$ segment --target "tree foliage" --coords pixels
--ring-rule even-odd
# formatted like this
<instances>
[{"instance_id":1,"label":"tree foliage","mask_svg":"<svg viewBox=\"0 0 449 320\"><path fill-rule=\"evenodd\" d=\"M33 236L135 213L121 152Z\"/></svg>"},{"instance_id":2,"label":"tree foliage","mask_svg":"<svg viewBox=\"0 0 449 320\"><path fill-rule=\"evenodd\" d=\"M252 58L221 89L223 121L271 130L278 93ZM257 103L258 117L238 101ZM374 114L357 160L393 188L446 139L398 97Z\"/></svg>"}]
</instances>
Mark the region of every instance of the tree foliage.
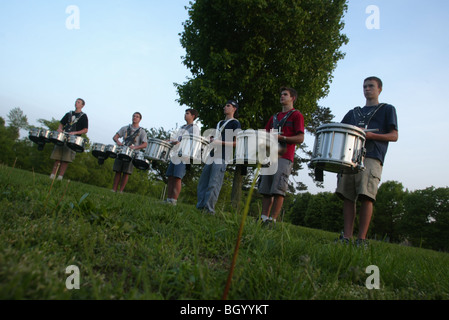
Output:
<instances>
[{"instance_id":1,"label":"tree foliage","mask_svg":"<svg viewBox=\"0 0 449 320\"><path fill-rule=\"evenodd\" d=\"M184 31L181 35L181 44L187 50L183 62L193 75L185 84L176 84L180 103L194 107L199 110L201 120L206 128L213 127L222 117L221 107L228 98L235 98L240 104L239 112L243 128L263 128L270 116L279 111L279 88L284 85L296 88L299 95L297 105L309 123L319 99L327 95L332 72L335 68L337 63L345 55L338 49L349 40L341 33L343 26L342 17L347 8L346 0L277 0L273 1L259 0L197 0L188 8L189 18L184 24Z\"/></svg>"}]
</instances>

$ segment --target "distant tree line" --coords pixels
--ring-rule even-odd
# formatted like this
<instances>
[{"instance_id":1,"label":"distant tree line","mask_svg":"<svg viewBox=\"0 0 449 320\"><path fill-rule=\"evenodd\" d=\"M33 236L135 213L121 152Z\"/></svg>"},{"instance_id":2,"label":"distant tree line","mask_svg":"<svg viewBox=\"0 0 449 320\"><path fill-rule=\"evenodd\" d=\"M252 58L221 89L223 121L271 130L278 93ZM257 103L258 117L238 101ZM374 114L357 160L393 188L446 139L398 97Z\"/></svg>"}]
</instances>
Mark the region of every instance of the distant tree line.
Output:
<instances>
[{"instance_id":1,"label":"distant tree line","mask_svg":"<svg viewBox=\"0 0 449 320\"><path fill-rule=\"evenodd\" d=\"M449 251L449 188L440 188L430 187L423 190L409 191L398 181L386 181L380 185L377 200L374 207L374 216L369 232L369 238L399 243L406 243L414 246L436 250ZM2 148L0 155L0 163L18 168L49 175L54 162L49 158L54 144L47 144L41 152L27 137L20 139L20 129L30 130L27 119L19 108L14 108L8 115L8 125L0 116L0 144ZM325 192L314 194L307 192L298 193L298 189L291 185L284 206L283 220L297 225L334 232L341 232L343 224L342 202L335 193ZM85 136L88 142L86 152L77 154L75 160L66 173L65 178L105 188L111 188L113 180L112 159L107 159L101 166L89 150L90 140ZM157 160L151 164L150 171L135 170L124 191L146 195L163 200L166 184L165 172L168 164ZM180 198L180 203L196 204L196 189L202 166L198 165L191 165L183 181L184 186ZM235 167L231 167L226 175L217 208L224 210L236 210L231 205L232 178ZM237 210L243 207L254 173L254 169L249 169L243 183L243 196ZM255 191L250 207L250 216L258 217L261 206L261 196ZM162 128L147 130L148 137L167 139L171 134ZM41 119L37 121L48 130L57 130L59 119L46 120Z\"/></svg>"},{"instance_id":2,"label":"distant tree line","mask_svg":"<svg viewBox=\"0 0 449 320\"><path fill-rule=\"evenodd\" d=\"M386 181L380 185L378 193L377 200L374 205L374 213L368 236L369 238L436 250L449 251L449 188L441 188L429 187L423 190L410 191L404 188L401 182L394 181ZM342 202L335 193L325 192L314 195L307 192L291 196L285 210L285 220L297 225L329 231L336 232L342 231L343 225Z\"/></svg>"}]
</instances>

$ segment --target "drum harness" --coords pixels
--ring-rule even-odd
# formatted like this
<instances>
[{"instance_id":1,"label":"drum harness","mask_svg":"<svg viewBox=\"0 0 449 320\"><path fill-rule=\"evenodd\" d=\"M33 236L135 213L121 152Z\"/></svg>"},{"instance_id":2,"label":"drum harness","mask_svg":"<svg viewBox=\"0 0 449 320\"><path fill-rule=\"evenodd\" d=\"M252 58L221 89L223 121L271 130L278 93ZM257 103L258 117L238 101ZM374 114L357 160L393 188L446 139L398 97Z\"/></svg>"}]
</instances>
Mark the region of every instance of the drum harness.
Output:
<instances>
[{"instance_id":1,"label":"drum harness","mask_svg":"<svg viewBox=\"0 0 449 320\"><path fill-rule=\"evenodd\" d=\"M278 121L278 117L279 113L276 113L273 117L273 128L279 132L281 132L281 131L287 120L290 116L292 113L297 111L296 109L292 109L280 120L282 121ZM286 148L287 144L285 141L279 142L280 148Z\"/></svg>"},{"instance_id":2,"label":"drum harness","mask_svg":"<svg viewBox=\"0 0 449 320\"><path fill-rule=\"evenodd\" d=\"M362 108L359 106L355 107L353 111L354 113L354 117L357 123L357 126L362 127L365 129L368 129L368 126L371 120L378 110L385 105L385 103L381 103L375 108L371 111L365 115L361 112Z\"/></svg>"},{"instance_id":3,"label":"drum harness","mask_svg":"<svg viewBox=\"0 0 449 320\"><path fill-rule=\"evenodd\" d=\"M129 146L133 144L134 143L136 138L140 131L141 127L140 127L136 130L134 132L131 136L131 125L129 125L125 136L124 139L124 145Z\"/></svg>"},{"instance_id":4,"label":"drum harness","mask_svg":"<svg viewBox=\"0 0 449 320\"><path fill-rule=\"evenodd\" d=\"M76 115L73 115L73 111L70 111L70 116L69 114L70 121L64 127L64 131L66 132L70 132L74 131L74 129L76 124L84 114L85 113L81 112L80 113L79 117L76 117Z\"/></svg>"},{"instance_id":5,"label":"drum harness","mask_svg":"<svg viewBox=\"0 0 449 320\"><path fill-rule=\"evenodd\" d=\"M225 121L223 125L220 126L220 124L225 120L220 120L217 124L216 133L217 137L219 136L221 140L221 136L222 132L226 126L230 121L234 120L238 122L238 120L234 118L233 118ZM214 155L214 150L211 150L210 152L210 156L213 157Z\"/></svg>"}]
</instances>

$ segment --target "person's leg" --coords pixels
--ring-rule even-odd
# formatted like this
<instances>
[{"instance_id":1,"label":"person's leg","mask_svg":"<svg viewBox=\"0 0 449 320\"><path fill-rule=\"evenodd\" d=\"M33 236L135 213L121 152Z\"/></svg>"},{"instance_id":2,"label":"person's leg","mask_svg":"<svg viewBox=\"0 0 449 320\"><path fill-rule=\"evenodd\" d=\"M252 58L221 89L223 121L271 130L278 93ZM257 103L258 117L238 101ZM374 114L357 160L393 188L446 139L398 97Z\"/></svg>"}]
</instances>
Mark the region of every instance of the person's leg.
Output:
<instances>
[{"instance_id":1,"label":"person's leg","mask_svg":"<svg viewBox=\"0 0 449 320\"><path fill-rule=\"evenodd\" d=\"M218 200L219 195L222 187L224 177L226 170L226 164L212 164L212 167L208 186L205 195L205 204L204 208L211 213L215 213L215 205Z\"/></svg>"},{"instance_id":2,"label":"person's leg","mask_svg":"<svg viewBox=\"0 0 449 320\"><path fill-rule=\"evenodd\" d=\"M345 198L343 206L344 224L344 238L350 239L353 235L353 230L356 213L356 203Z\"/></svg>"},{"instance_id":3,"label":"person's leg","mask_svg":"<svg viewBox=\"0 0 449 320\"><path fill-rule=\"evenodd\" d=\"M167 188L167 199L169 199L173 198L174 190L173 192L174 186L174 177L170 176L168 177Z\"/></svg>"},{"instance_id":4,"label":"person's leg","mask_svg":"<svg viewBox=\"0 0 449 320\"><path fill-rule=\"evenodd\" d=\"M262 209L261 216L262 220L264 220L270 216L271 210L273 203L274 198L273 197L268 195L264 195L262 201Z\"/></svg>"},{"instance_id":5,"label":"person's leg","mask_svg":"<svg viewBox=\"0 0 449 320\"><path fill-rule=\"evenodd\" d=\"M67 162L61 161L61 164L59 170L59 176L62 177L63 177L68 167L69 163Z\"/></svg>"},{"instance_id":6,"label":"person's leg","mask_svg":"<svg viewBox=\"0 0 449 320\"><path fill-rule=\"evenodd\" d=\"M197 187L197 203L196 207L199 209L203 209L205 205L205 199L206 193L209 183L210 176L212 164L208 164L203 167L203 168Z\"/></svg>"},{"instance_id":7,"label":"person's leg","mask_svg":"<svg viewBox=\"0 0 449 320\"><path fill-rule=\"evenodd\" d=\"M364 199L361 204L359 220L359 226L358 239L362 239L365 240L368 231L372 216L373 210L373 203L372 201L368 199Z\"/></svg>"},{"instance_id":8,"label":"person's leg","mask_svg":"<svg viewBox=\"0 0 449 320\"><path fill-rule=\"evenodd\" d=\"M274 198L272 210L273 212L272 217L274 221L276 221L281 211L285 197L281 195L274 195Z\"/></svg>"},{"instance_id":9,"label":"person's leg","mask_svg":"<svg viewBox=\"0 0 449 320\"><path fill-rule=\"evenodd\" d=\"M177 200L181 191L182 185L182 181L180 178L174 177L173 176L172 187L172 194L170 198Z\"/></svg>"},{"instance_id":10,"label":"person's leg","mask_svg":"<svg viewBox=\"0 0 449 320\"><path fill-rule=\"evenodd\" d=\"M58 160L54 162L54 165L52 170L51 177L52 178L57 174L58 170L61 165L61 161Z\"/></svg>"},{"instance_id":11,"label":"person's leg","mask_svg":"<svg viewBox=\"0 0 449 320\"><path fill-rule=\"evenodd\" d=\"M116 192L118 188L121 178L121 174L120 172L116 172L115 175L113 185L113 191Z\"/></svg>"},{"instance_id":12,"label":"person's leg","mask_svg":"<svg viewBox=\"0 0 449 320\"><path fill-rule=\"evenodd\" d=\"M121 181L120 188L120 192L123 192L125 188L127 183L128 183L129 177L130 175L126 173L123 173L123 175Z\"/></svg>"}]
</instances>

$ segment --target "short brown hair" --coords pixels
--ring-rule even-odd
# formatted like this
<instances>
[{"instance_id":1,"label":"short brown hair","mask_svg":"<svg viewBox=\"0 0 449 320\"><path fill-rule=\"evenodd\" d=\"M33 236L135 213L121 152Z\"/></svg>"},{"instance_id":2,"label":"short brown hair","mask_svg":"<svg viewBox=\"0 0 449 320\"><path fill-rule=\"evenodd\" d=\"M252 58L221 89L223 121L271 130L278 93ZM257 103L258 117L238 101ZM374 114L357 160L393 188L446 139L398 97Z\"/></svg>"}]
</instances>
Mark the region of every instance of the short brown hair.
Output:
<instances>
[{"instance_id":1,"label":"short brown hair","mask_svg":"<svg viewBox=\"0 0 449 320\"><path fill-rule=\"evenodd\" d=\"M292 88L284 86L280 88L280 93L282 93L284 91L288 91L293 98L294 98L294 103L296 103L298 96L298 94L296 90Z\"/></svg>"},{"instance_id":2,"label":"short brown hair","mask_svg":"<svg viewBox=\"0 0 449 320\"><path fill-rule=\"evenodd\" d=\"M141 117L139 118L142 119L142 116L140 112L134 112L133 115L137 114Z\"/></svg>"},{"instance_id":3,"label":"short brown hair","mask_svg":"<svg viewBox=\"0 0 449 320\"><path fill-rule=\"evenodd\" d=\"M199 114L197 110L192 108L188 108L190 109L186 109L185 112L188 112L194 116L194 121L198 116Z\"/></svg>"},{"instance_id":4,"label":"short brown hair","mask_svg":"<svg viewBox=\"0 0 449 320\"><path fill-rule=\"evenodd\" d=\"M373 76L371 76L367 78L364 81L364 82L369 81L373 81L377 82L378 86L378 88L382 89L383 85L382 80L380 78Z\"/></svg>"}]
</instances>

